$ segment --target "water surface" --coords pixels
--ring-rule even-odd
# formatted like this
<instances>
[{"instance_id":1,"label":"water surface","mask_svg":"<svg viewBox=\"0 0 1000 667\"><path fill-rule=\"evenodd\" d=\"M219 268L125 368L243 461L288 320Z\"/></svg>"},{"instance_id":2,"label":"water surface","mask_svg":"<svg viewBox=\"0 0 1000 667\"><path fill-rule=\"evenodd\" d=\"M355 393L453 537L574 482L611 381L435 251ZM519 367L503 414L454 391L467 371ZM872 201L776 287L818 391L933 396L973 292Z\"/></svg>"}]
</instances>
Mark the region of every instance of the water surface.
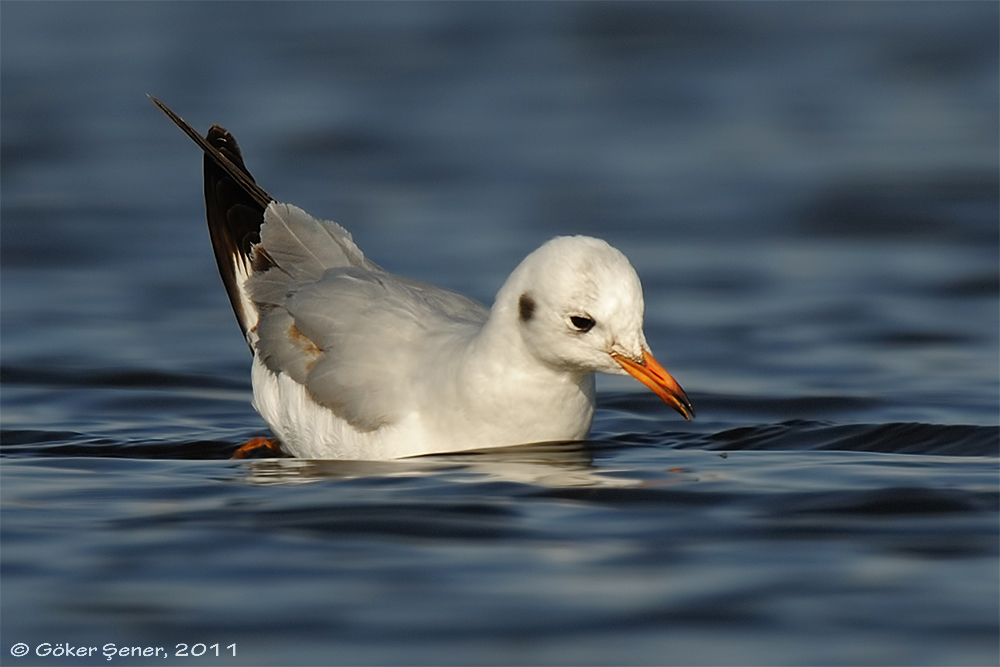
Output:
<instances>
[{"instance_id":1,"label":"water surface","mask_svg":"<svg viewBox=\"0 0 1000 667\"><path fill-rule=\"evenodd\" d=\"M677 3L250 3L4 3L0 62L3 90L0 367L2 422L2 586L0 650L4 664L107 664L103 647L163 648L168 657L114 657L118 664L416 664L992 665L998 663L998 376L997 5L989 3ZM629 378L603 378L592 439L384 463L227 459L242 441L268 431L250 406L249 358L218 278L204 228L198 151L144 97L154 93L200 129L218 121L234 132L258 181L273 195L346 225L371 259L392 270L459 290L487 303L519 259L555 234L585 233L605 238L628 254L645 284L649 344L692 397L699 418L687 424ZM95 649L88 658L36 654L60 643Z\"/></svg>"}]
</instances>

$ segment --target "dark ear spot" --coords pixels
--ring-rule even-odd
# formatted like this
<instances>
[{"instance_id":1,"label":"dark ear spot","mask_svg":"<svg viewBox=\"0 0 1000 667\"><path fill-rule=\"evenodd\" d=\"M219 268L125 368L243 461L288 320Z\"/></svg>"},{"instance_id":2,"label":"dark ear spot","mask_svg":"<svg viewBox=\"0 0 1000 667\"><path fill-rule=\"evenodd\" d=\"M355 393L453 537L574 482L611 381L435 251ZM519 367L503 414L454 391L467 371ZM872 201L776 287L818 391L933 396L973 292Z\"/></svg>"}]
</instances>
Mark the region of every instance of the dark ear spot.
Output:
<instances>
[{"instance_id":1,"label":"dark ear spot","mask_svg":"<svg viewBox=\"0 0 1000 667\"><path fill-rule=\"evenodd\" d=\"M536 305L534 300L526 293L521 295L518 303L519 307L519 317L522 322L526 322L530 320L533 315Z\"/></svg>"}]
</instances>

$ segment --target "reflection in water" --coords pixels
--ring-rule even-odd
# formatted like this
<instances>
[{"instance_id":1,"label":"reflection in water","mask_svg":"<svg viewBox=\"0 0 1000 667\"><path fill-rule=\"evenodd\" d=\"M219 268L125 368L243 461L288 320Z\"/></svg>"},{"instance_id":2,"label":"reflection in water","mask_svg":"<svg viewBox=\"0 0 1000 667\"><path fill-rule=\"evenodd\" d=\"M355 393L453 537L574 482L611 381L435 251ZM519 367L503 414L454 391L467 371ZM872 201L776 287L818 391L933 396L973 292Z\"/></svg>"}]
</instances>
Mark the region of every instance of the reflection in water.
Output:
<instances>
[{"instance_id":1,"label":"reflection in water","mask_svg":"<svg viewBox=\"0 0 1000 667\"><path fill-rule=\"evenodd\" d=\"M247 468L247 480L255 484L282 484L311 482L323 479L343 479L380 476L404 477L432 475L436 473L461 471L475 476L477 482L487 479L555 487L588 486L639 486L642 481L617 475L612 471L598 469L592 466L593 454L587 442L554 442L468 451L451 454L432 455L387 462L289 459L262 459L250 461Z\"/></svg>"}]
</instances>

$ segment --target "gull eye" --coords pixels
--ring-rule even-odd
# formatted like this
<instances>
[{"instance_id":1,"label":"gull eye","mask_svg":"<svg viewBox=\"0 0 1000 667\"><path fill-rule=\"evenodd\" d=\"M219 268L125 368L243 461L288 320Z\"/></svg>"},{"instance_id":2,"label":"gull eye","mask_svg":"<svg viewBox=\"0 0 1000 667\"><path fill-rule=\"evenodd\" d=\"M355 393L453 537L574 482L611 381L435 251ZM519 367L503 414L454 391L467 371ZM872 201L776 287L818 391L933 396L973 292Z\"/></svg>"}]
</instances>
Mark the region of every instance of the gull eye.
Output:
<instances>
[{"instance_id":1,"label":"gull eye","mask_svg":"<svg viewBox=\"0 0 1000 667\"><path fill-rule=\"evenodd\" d=\"M595 322L591 317L575 315L569 318L572 325L578 332L584 333L588 332L595 326Z\"/></svg>"}]
</instances>

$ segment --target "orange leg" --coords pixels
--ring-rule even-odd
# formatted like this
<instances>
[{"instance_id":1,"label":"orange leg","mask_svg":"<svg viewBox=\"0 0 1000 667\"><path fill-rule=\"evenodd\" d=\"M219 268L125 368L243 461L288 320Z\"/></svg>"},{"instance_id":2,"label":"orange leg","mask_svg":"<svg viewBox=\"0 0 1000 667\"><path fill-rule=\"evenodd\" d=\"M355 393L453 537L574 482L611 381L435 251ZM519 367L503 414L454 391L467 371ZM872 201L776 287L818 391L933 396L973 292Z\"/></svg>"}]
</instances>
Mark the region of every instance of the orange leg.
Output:
<instances>
[{"instance_id":1,"label":"orange leg","mask_svg":"<svg viewBox=\"0 0 1000 667\"><path fill-rule=\"evenodd\" d=\"M285 456L281 449L280 441L259 437L250 440L239 447L231 457L231 460L236 459L261 458L261 454L272 457L281 457Z\"/></svg>"}]
</instances>

